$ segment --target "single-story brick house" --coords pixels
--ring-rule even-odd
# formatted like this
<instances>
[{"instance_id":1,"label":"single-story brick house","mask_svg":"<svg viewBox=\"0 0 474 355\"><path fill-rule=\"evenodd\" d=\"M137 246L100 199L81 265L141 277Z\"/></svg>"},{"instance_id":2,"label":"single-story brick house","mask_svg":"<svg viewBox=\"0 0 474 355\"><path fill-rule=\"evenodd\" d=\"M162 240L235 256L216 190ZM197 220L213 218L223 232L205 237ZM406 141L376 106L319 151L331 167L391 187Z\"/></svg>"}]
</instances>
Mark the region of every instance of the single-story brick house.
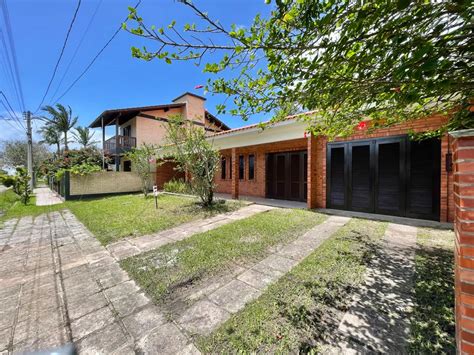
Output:
<instances>
[{"instance_id":1,"label":"single-story brick house","mask_svg":"<svg viewBox=\"0 0 474 355\"><path fill-rule=\"evenodd\" d=\"M349 137L330 142L324 137L314 137L305 133L306 125L295 117L278 123L262 131L258 124L224 131L214 134L209 138L221 150L222 158L220 170L216 177L217 191L230 194L235 198L244 195L268 198L304 201L309 208L330 208L452 222L454 211L451 159L447 135L440 139L431 139L418 142L409 140L407 135L410 131L419 132L440 128L447 121L447 117L437 115L374 131L361 130Z\"/></svg>"},{"instance_id":2,"label":"single-story brick house","mask_svg":"<svg viewBox=\"0 0 474 355\"><path fill-rule=\"evenodd\" d=\"M447 122L447 116L436 115L377 130L360 129L350 137L329 142L325 137L306 135L306 124L294 116L263 129L257 124L231 129L205 109L205 98L191 93L184 93L169 104L110 110L105 111L91 123L91 127L102 127L104 151L114 157L116 171L129 171L134 169L122 157L124 152L143 143L161 143L165 134L164 126L171 115L180 114L206 130L211 141L221 152L222 158L219 171L215 179L217 192L230 194L235 198L242 196L250 196L306 202L309 208L330 208L452 222L454 213L453 182L449 136L417 142L408 139L408 133L412 131L419 132L436 129ZM156 184L161 188L164 182L181 175L177 175L173 164L169 163L156 168ZM105 141L105 128L108 124L115 126L116 135Z\"/></svg>"}]
</instances>

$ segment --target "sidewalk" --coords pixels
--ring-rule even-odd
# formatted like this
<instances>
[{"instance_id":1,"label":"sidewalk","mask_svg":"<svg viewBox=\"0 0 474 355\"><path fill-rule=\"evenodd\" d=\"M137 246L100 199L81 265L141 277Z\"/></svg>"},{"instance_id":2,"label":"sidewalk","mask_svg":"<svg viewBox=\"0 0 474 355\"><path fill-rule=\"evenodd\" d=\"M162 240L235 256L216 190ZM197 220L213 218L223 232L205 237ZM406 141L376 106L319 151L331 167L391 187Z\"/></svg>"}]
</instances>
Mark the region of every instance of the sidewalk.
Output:
<instances>
[{"instance_id":1,"label":"sidewalk","mask_svg":"<svg viewBox=\"0 0 474 355\"><path fill-rule=\"evenodd\" d=\"M41 187L33 190L33 191L36 196L36 205L39 206L47 206L52 205L59 204L63 203L63 200L54 192L48 187Z\"/></svg>"}]
</instances>

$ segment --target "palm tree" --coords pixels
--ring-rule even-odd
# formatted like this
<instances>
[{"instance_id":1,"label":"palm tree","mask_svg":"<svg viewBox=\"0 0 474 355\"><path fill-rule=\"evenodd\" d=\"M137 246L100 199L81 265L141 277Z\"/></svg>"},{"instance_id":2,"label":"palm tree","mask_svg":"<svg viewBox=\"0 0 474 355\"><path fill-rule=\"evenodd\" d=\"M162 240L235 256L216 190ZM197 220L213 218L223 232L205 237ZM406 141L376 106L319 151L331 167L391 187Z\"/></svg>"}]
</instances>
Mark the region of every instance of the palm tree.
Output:
<instances>
[{"instance_id":1,"label":"palm tree","mask_svg":"<svg viewBox=\"0 0 474 355\"><path fill-rule=\"evenodd\" d=\"M95 132L90 131L89 127L84 127L78 126L75 133L73 133L77 143L78 143L84 148L86 148L93 145L99 141L93 140L95 133Z\"/></svg>"},{"instance_id":2,"label":"palm tree","mask_svg":"<svg viewBox=\"0 0 474 355\"><path fill-rule=\"evenodd\" d=\"M61 140L61 132L56 129L56 127L50 124L45 124L38 132L42 135L43 139L40 143L45 143L51 145L56 145L57 155L59 156L61 152L60 146Z\"/></svg>"},{"instance_id":3,"label":"palm tree","mask_svg":"<svg viewBox=\"0 0 474 355\"><path fill-rule=\"evenodd\" d=\"M44 120L54 127L63 134L64 146L64 150L68 152L68 133L75 125L77 123L78 117L73 117L72 110L70 106L67 108L61 104L57 103L55 107L48 105L43 107L42 110L48 113L50 117L43 117Z\"/></svg>"}]
</instances>

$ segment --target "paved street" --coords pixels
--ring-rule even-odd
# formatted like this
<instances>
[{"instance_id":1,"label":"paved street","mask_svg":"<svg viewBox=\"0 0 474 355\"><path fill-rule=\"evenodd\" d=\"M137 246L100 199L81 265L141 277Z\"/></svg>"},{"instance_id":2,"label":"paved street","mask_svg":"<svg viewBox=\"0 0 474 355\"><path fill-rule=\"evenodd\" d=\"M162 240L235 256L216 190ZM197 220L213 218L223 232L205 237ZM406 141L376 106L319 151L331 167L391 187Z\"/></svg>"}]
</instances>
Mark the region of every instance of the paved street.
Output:
<instances>
[{"instance_id":1,"label":"paved street","mask_svg":"<svg viewBox=\"0 0 474 355\"><path fill-rule=\"evenodd\" d=\"M30 217L7 221L0 233L0 352L19 352L53 348L72 342L76 344L80 353L143 353L196 353L197 351L177 326L167 320L120 267L115 260L69 211L39 215L34 219Z\"/></svg>"}]
</instances>

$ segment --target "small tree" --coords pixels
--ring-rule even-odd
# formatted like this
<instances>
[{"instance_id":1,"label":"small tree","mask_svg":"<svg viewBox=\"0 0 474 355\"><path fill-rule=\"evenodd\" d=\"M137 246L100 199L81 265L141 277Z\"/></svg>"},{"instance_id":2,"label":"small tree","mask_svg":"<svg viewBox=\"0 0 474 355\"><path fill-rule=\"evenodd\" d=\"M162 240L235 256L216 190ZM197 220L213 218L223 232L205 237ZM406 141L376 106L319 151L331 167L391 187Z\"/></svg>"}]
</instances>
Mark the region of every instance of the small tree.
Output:
<instances>
[{"instance_id":1,"label":"small tree","mask_svg":"<svg viewBox=\"0 0 474 355\"><path fill-rule=\"evenodd\" d=\"M26 168L21 166L16 168L16 172L15 179L13 186L14 191L20 198L21 202L25 205L29 202L32 192L30 186L29 187L30 176L29 176Z\"/></svg>"},{"instance_id":2,"label":"small tree","mask_svg":"<svg viewBox=\"0 0 474 355\"><path fill-rule=\"evenodd\" d=\"M214 190L215 186L214 181L214 177L217 171L220 157L219 153L207 139L204 130L179 116L171 118L167 126L167 142L172 145L172 158L178 164L178 168L186 173L190 175L192 191L201 199L203 206L209 206L213 204Z\"/></svg>"},{"instance_id":3,"label":"small tree","mask_svg":"<svg viewBox=\"0 0 474 355\"><path fill-rule=\"evenodd\" d=\"M134 148L126 154L126 157L131 160L134 171L139 175L141 180L142 186L142 190L146 199L148 195L148 191L150 190L150 180L152 172L151 169L151 165L155 159L156 153L157 148L153 145L144 143L143 145L138 148Z\"/></svg>"}]
</instances>

